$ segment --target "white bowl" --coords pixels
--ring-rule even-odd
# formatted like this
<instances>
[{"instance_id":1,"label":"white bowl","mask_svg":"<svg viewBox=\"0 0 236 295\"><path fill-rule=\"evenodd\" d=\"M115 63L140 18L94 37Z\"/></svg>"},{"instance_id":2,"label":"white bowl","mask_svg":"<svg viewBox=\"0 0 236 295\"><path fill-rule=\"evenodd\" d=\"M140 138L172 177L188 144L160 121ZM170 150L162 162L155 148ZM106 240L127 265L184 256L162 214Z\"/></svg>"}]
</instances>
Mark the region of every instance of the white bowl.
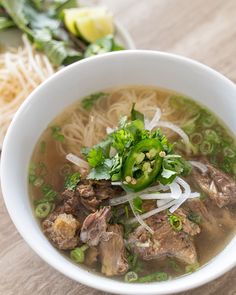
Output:
<instances>
[{"instance_id":1,"label":"white bowl","mask_svg":"<svg viewBox=\"0 0 236 295\"><path fill-rule=\"evenodd\" d=\"M125 51L112 53L83 60L65 68L47 80L32 93L19 109L12 122L8 131L3 145L1 171L2 190L7 208L12 219L21 235L40 257L56 269L72 279L95 288L109 292L127 294L167 294L181 291L196 287L216 278L233 267L236 263L236 237L231 241L223 251L198 271L192 274L177 278L167 282L143 284L130 284L97 275L75 265L63 256L50 244L41 231L38 223L33 215L28 194L27 171L32 152L40 135L51 121L57 115L66 107L80 98L97 91L113 87L129 85L148 85L171 89L187 95L204 104L216 113L230 128L236 135L236 86L226 78L212 69L190 59L170 54L158 52L136 50L138 51Z\"/></svg>"}]
</instances>

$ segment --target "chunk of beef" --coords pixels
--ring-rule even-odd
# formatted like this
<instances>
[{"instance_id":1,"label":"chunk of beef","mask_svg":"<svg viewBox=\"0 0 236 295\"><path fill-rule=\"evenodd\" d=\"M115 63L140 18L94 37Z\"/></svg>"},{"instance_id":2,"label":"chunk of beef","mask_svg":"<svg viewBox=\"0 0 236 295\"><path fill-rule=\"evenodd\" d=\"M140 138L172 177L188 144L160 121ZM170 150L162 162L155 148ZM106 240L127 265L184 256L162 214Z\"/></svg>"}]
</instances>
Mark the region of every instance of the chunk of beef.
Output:
<instances>
[{"instance_id":1,"label":"chunk of beef","mask_svg":"<svg viewBox=\"0 0 236 295\"><path fill-rule=\"evenodd\" d=\"M99 200L104 200L119 196L123 194L124 192L124 190L119 186L112 186L110 181L103 180L101 181L92 181L93 186L97 197Z\"/></svg>"},{"instance_id":2,"label":"chunk of beef","mask_svg":"<svg viewBox=\"0 0 236 295\"><path fill-rule=\"evenodd\" d=\"M165 257L174 257L184 263L189 264L193 264L197 262L197 255L192 236L197 234L201 231L198 226L187 219L185 214L183 210L180 209L175 212L175 214L181 217L183 225L183 229L178 232L173 229L168 220L168 215L165 213L156 215L151 217L146 220L146 223L154 230L154 234L152 235L145 229L140 225L134 232L130 234L128 239L128 243L135 253L137 253L142 259L146 260L157 259Z\"/></svg>"},{"instance_id":3,"label":"chunk of beef","mask_svg":"<svg viewBox=\"0 0 236 295\"><path fill-rule=\"evenodd\" d=\"M96 194L92 185L88 180L82 180L78 185L76 189L76 193L78 196L82 205L89 211L94 213L99 206L101 202L98 198L97 200Z\"/></svg>"},{"instance_id":4,"label":"chunk of beef","mask_svg":"<svg viewBox=\"0 0 236 295\"><path fill-rule=\"evenodd\" d=\"M75 248L78 244L79 240L79 236L77 235L77 231L79 228L79 222L70 214L53 212L42 222L42 226L43 230L46 235L55 245L58 249L62 249L64 250L71 249Z\"/></svg>"},{"instance_id":5,"label":"chunk of beef","mask_svg":"<svg viewBox=\"0 0 236 295\"><path fill-rule=\"evenodd\" d=\"M97 261L98 255L98 249L95 247L90 247L85 253L85 259L84 263L89 266L90 266L94 265Z\"/></svg>"},{"instance_id":6,"label":"chunk of beef","mask_svg":"<svg viewBox=\"0 0 236 295\"><path fill-rule=\"evenodd\" d=\"M95 212L97 208L98 208L102 201L119 195L123 192L122 188L116 186L112 186L110 182L101 180L102 181L90 180L82 180L78 185L76 191L77 195L79 196L81 204L88 210L92 212Z\"/></svg>"},{"instance_id":7,"label":"chunk of beef","mask_svg":"<svg viewBox=\"0 0 236 295\"><path fill-rule=\"evenodd\" d=\"M226 228L231 229L235 226L236 222L228 208L223 208L219 209L215 204L210 201L203 201L199 199L191 199L193 200L188 200L185 205L186 210L188 210L190 215L195 214L197 214L200 218L200 225L201 229L213 236L218 236L225 232L221 232Z\"/></svg>"},{"instance_id":8,"label":"chunk of beef","mask_svg":"<svg viewBox=\"0 0 236 295\"><path fill-rule=\"evenodd\" d=\"M101 270L104 275L108 276L121 275L127 272L128 268L128 263L125 256L125 247L123 237L123 231L122 226L121 226L117 224L113 225L109 225L107 230L110 234L111 232L109 239L106 241L102 240L99 245L99 248L100 258L102 266Z\"/></svg>"},{"instance_id":9,"label":"chunk of beef","mask_svg":"<svg viewBox=\"0 0 236 295\"><path fill-rule=\"evenodd\" d=\"M109 207L105 207L87 216L83 223L81 230L80 237L81 241L88 244L90 246L97 246L102 239L106 239L110 236L106 233L107 229L107 221L110 219L111 215L111 208Z\"/></svg>"},{"instance_id":10,"label":"chunk of beef","mask_svg":"<svg viewBox=\"0 0 236 295\"><path fill-rule=\"evenodd\" d=\"M236 203L236 184L234 180L228 175L212 166L207 160L201 158L201 162L206 165L208 169L206 173L202 173L198 168L193 168L192 173L195 181L202 190L217 204L217 206L221 208L227 205L231 204Z\"/></svg>"},{"instance_id":11,"label":"chunk of beef","mask_svg":"<svg viewBox=\"0 0 236 295\"><path fill-rule=\"evenodd\" d=\"M77 211L79 210L79 200L78 196L71 190L67 189L61 194L61 200L63 203L62 208L63 206L63 212L68 214L77 215Z\"/></svg>"}]
</instances>

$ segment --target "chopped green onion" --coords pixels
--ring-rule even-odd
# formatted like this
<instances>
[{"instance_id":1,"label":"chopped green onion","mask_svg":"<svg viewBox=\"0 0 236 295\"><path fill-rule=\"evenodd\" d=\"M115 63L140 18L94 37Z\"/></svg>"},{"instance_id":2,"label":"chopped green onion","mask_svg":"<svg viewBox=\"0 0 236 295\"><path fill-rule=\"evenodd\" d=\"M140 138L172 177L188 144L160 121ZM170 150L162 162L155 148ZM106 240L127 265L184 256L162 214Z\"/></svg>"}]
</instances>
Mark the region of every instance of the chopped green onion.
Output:
<instances>
[{"instance_id":1,"label":"chopped green onion","mask_svg":"<svg viewBox=\"0 0 236 295\"><path fill-rule=\"evenodd\" d=\"M195 263L195 264L188 265L185 267L185 271L186 273L190 273L194 272L198 270L200 266L199 263Z\"/></svg>"},{"instance_id":2,"label":"chopped green onion","mask_svg":"<svg viewBox=\"0 0 236 295\"><path fill-rule=\"evenodd\" d=\"M127 272L124 279L126 283L127 282L129 283L134 282L138 280L138 274L135 272L133 271L129 271L131 272Z\"/></svg>"},{"instance_id":3,"label":"chopped green onion","mask_svg":"<svg viewBox=\"0 0 236 295\"><path fill-rule=\"evenodd\" d=\"M213 147L211 143L207 141L203 141L200 146L200 150L203 155L208 155L213 151Z\"/></svg>"},{"instance_id":4,"label":"chopped green onion","mask_svg":"<svg viewBox=\"0 0 236 295\"><path fill-rule=\"evenodd\" d=\"M170 224L175 231L181 231L183 227L181 218L179 216L172 214L168 216L168 220Z\"/></svg>"},{"instance_id":5,"label":"chopped green onion","mask_svg":"<svg viewBox=\"0 0 236 295\"><path fill-rule=\"evenodd\" d=\"M47 217L51 210L51 204L48 202L43 202L45 203L38 204L35 209L35 213L36 217L41 218L43 218Z\"/></svg>"},{"instance_id":6,"label":"chopped green onion","mask_svg":"<svg viewBox=\"0 0 236 295\"><path fill-rule=\"evenodd\" d=\"M198 145L202 143L203 139L203 137L201 133L194 133L190 135L190 141L194 144Z\"/></svg>"},{"instance_id":7,"label":"chopped green onion","mask_svg":"<svg viewBox=\"0 0 236 295\"><path fill-rule=\"evenodd\" d=\"M207 129L205 132L205 137L206 141L207 141L215 143L220 143L220 138L215 131L211 129Z\"/></svg>"},{"instance_id":8,"label":"chopped green onion","mask_svg":"<svg viewBox=\"0 0 236 295\"><path fill-rule=\"evenodd\" d=\"M175 260L169 258L168 260L170 265L175 272L177 273L181 273L181 268L180 267Z\"/></svg>"},{"instance_id":9,"label":"chopped green onion","mask_svg":"<svg viewBox=\"0 0 236 295\"><path fill-rule=\"evenodd\" d=\"M138 280L138 282L143 283L157 281L164 281L168 280L169 277L167 273L163 272L156 272L154 273L153 273L143 277L140 277Z\"/></svg>"},{"instance_id":10,"label":"chopped green onion","mask_svg":"<svg viewBox=\"0 0 236 295\"><path fill-rule=\"evenodd\" d=\"M76 188L80 180L80 173L78 172L74 172L76 173L71 174L66 177L64 187L65 185L65 189L68 189L74 191Z\"/></svg>"},{"instance_id":11,"label":"chopped green onion","mask_svg":"<svg viewBox=\"0 0 236 295\"><path fill-rule=\"evenodd\" d=\"M89 248L88 245L84 245L80 247L78 247L76 248L71 251L70 254L71 259L77 263L83 263L85 258L85 251Z\"/></svg>"},{"instance_id":12,"label":"chopped green onion","mask_svg":"<svg viewBox=\"0 0 236 295\"><path fill-rule=\"evenodd\" d=\"M60 134L61 128L62 127L56 126L52 126L51 129L51 133L53 138L58 141L64 141L65 138L63 134L61 132Z\"/></svg>"},{"instance_id":13,"label":"chopped green onion","mask_svg":"<svg viewBox=\"0 0 236 295\"><path fill-rule=\"evenodd\" d=\"M34 174L29 174L29 183L33 184L37 178L38 177Z\"/></svg>"},{"instance_id":14,"label":"chopped green onion","mask_svg":"<svg viewBox=\"0 0 236 295\"><path fill-rule=\"evenodd\" d=\"M215 122L215 118L210 114L206 112L204 112L204 113L201 117L201 121L204 127L208 127L208 128L213 126Z\"/></svg>"},{"instance_id":15,"label":"chopped green onion","mask_svg":"<svg viewBox=\"0 0 236 295\"><path fill-rule=\"evenodd\" d=\"M223 153L225 157L233 158L235 156L235 152L230 148L229 147L225 147L223 150Z\"/></svg>"},{"instance_id":16,"label":"chopped green onion","mask_svg":"<svg viewBox=\"0 0 236 295\"><path fill-rule=\"evenodd\" d=\"M34 186L38 187L42 186L44 182L43 178L39 177L38 178L37 177L33 183Z\"/></svg>"},{"instance_id":17,"label":"chopped green onion","mask_svg":"<svg viewBox=\"0 0 236 295\"><path fill-rule=\"evenodd\" d=\"M41 141L40 144L40 151L43 155L45 153L46 147L46 142L45 141Z\"/></svg>"}]
</instances>

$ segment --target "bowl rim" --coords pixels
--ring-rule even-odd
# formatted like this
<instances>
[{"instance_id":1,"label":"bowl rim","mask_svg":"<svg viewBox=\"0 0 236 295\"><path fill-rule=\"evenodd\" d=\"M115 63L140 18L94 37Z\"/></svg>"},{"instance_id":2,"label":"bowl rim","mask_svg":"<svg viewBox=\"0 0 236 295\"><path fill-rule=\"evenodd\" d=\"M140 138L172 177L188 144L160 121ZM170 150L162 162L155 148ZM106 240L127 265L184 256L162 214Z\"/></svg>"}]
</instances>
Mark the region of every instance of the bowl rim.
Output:
<instances>
[{"instance_id":1,"label":"bowl rim","mask_svg":"<svg viewBox=\"0 0 236 295\"><path fill-rule=\"evenodd\" d=\"M21 114L28 105L41 90L49 85L54 80L59 78L64 75L65 72L69 72L72 68L80 66L80 64L91 63L95 60L100 59L104 59L104 61L115 58L117 56L152 56L157 56L171 60L176 60L190 65L203 71L208 72L209 75L213 75L224 82L224 83L236 93L236 85L223 75L207 66L188 58L182 56L169 53L149 50L124 50L126 51L114 52L85 59L75 63L57 72L45 81L32 92L20 107L13 119L8 130L3 144L1 164L1 182L3 198L9 214L18 231L31 248L44 260L50 265L63 274L72 279L81 283L100 290L113 293L132 294L169 294L183 291L198 287L218 277L236 265L236 260L231 259L230 261L201 279L197 279L196 274L201 271L181 277L165 282L155 282L147 284L129 284L100 276L86 271L79 267L77 267L82 276L80 279L73 271L72 263L70 261L71 269L67 270L62 269L59 263L57 263L49 253L44 253L43 246L36 245L36 244L26 233L26 229L21 226L20 221L16 215L14 208L11 207L10 201L8 201L7 180L5 177L5 172L8 168L7 151L8 142L11 141L11 134L14 129ZM184 280L182 279L188 277L188 284L183 284ZM211 263L211 260L207 265Z\"/></svg>"}]
</instances>

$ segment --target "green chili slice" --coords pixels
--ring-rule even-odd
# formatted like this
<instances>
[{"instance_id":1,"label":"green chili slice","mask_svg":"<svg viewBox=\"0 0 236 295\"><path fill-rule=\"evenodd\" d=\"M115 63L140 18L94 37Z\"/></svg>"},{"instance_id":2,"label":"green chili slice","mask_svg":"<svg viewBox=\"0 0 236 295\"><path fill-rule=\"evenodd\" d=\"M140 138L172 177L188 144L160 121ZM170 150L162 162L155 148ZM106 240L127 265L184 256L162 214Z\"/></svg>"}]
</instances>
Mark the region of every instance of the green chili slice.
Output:
<instances>
[{"instance_id":1,"label":"green chili slice","mask_svg":"<svg viewBox=\"0 0 236 295\"><path fill-rule=\"evenodd\" d=\"M159 154L163 149L161 144L159 140L155 138L150 139L145 139L141 141L134 147L130 151L126 160L124 164L123 178L126 182L125 186L130 190L135 191L139 191L147 187L156 180L157 175L161 168L163 158Z\"/></svg>"}]
</instances>

